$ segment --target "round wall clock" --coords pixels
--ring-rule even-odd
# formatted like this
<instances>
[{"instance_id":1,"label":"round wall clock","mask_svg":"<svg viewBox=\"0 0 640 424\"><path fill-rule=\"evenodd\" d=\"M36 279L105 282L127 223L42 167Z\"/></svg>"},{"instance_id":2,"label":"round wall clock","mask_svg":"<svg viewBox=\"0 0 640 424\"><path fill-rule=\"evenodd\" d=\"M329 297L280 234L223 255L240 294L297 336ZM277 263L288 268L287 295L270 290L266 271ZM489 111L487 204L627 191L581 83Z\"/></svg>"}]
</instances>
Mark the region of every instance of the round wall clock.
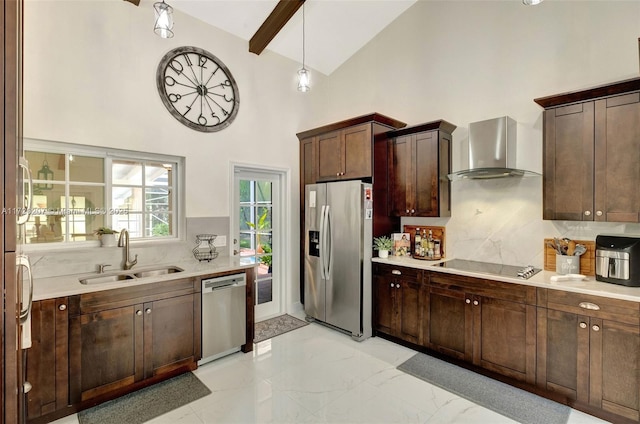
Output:
<instances>
[{"instance_id":1,"label":"round wall clock","mask_svg":"<svg viewBox=\"0 0 640 424\"><path fill-rule=\"evenodd\" d=\"M239 108L239 93L237 85L232 75L226 66L214 55L200 48L187 46L173 49L164 56L158 65L156 79L157 87L162 101L171 114L179 121L190 128L204 132L213 132L221 130L230 125L236 116Z\"/></svg>"}]
</instances>

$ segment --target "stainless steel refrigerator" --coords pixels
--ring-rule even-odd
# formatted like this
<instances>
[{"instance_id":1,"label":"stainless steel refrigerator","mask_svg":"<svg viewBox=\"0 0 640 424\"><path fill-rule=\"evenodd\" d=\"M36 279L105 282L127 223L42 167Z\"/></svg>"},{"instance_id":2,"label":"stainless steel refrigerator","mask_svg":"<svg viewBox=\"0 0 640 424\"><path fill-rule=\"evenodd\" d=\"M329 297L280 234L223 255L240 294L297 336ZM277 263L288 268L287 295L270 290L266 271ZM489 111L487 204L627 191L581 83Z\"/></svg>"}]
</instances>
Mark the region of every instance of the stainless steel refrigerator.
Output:
<instances>
[{"instance_id":1,"label":"stainless steel refrigerator","mask_svg":"<svg viewBox=\"0 0 640 424\"><path fill-rule=\"evenodd\" d=\"M371 312L372 302L371 273L373 198L372 185L358 181L346 181L306 185L305 202L305 275L304 288L305 312L308 319L314 319L349 333L356 340L360 341L372 336Z\"/></svg>"}]
</instances>

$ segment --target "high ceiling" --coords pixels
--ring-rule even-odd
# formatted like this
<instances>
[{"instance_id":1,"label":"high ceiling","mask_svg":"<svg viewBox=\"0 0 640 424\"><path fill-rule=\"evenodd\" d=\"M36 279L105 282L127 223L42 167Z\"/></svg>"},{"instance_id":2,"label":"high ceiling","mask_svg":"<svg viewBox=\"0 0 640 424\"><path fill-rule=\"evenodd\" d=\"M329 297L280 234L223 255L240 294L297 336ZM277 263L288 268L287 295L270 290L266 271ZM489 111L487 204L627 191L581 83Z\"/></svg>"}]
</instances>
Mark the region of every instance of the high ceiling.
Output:
<instances>
[{"instance_id":1,"label":"high ceiling","mask_svg":"<svg viewBox=\"0 0 640 424\"><path fill-rule=\"evenodd\" d=\"M307 0L304 5L305 21L305 65L326 75L330 74L373 38L390 23L418 0ZM278 3L278 0L166 0L174 8L246 40L248 50L248 42ZM296 61L302 62L302 7L268 45L267 49ZM176 21L174 30L179 31L180 22Z\"/></svg>"}]
</instances>

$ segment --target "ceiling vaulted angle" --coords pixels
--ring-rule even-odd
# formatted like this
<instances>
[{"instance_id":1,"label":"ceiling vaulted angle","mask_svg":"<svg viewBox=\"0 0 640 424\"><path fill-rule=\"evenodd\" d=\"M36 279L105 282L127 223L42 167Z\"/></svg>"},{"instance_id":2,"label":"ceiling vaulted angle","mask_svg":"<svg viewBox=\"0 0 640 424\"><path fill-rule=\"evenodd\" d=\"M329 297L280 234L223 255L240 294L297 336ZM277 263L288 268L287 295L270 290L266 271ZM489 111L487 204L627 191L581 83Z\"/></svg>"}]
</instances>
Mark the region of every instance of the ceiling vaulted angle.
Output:
<instances>
[{"instance_id":1,"label":"ceiling vaulted angle","mask_svg":"<svg viewBox=\"0 0 640 424\"><path fill-rule=\"evenodd\" d=\"M272 11L249 41L249 51L258 55L263 51L278 33L294 15L300 7L304 4L305 0L280 0Z\"/></svg>"}]
</instances>

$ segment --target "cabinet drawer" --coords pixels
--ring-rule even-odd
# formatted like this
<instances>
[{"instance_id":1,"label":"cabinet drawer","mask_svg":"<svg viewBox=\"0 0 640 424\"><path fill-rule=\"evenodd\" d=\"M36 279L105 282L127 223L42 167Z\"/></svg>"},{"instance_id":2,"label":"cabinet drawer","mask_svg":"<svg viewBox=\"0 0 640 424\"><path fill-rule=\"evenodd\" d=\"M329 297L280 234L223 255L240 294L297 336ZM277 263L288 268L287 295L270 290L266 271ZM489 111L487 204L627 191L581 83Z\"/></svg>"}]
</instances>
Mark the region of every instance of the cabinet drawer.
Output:
<instances>
[{"instance_id":1,"label":"cabinet drawer","mask_svg":"<svg viewBox=\"0 0 640 424\"><path fill-rule=\"evenodd\" d=\"M465 276L435 272L429 272L429 282L431 287L436 288L466 292L471 292L477 295L510 301L535 305L536 299L536 291L535 287L522 285L515 283L510 283Z\"/></svg>"},{"instance_id":2,"label":"cabinet drawer","mask_svg":"<svg viewBox=\"0 0 640 424\"><path fill-rule=\"evenodd\" d=\"M543 306L552 309L605 319L617 321L634 325L638 325L640 317L640 303L610 298L550 289L538 289L539 306Z\"/></svg>"},{"instance_id":3,"label":"cabinet drawer","mask_svg":"<svg viewBox=\"0 0 640 424\"><path fill-rule=\"evenodd\" d=\"M387 278L398 278L415 280L422 281L422 270L413 268L397 266L381 264L375 264L374 271L375 275Z\"/></svg>"}]
</instances>

